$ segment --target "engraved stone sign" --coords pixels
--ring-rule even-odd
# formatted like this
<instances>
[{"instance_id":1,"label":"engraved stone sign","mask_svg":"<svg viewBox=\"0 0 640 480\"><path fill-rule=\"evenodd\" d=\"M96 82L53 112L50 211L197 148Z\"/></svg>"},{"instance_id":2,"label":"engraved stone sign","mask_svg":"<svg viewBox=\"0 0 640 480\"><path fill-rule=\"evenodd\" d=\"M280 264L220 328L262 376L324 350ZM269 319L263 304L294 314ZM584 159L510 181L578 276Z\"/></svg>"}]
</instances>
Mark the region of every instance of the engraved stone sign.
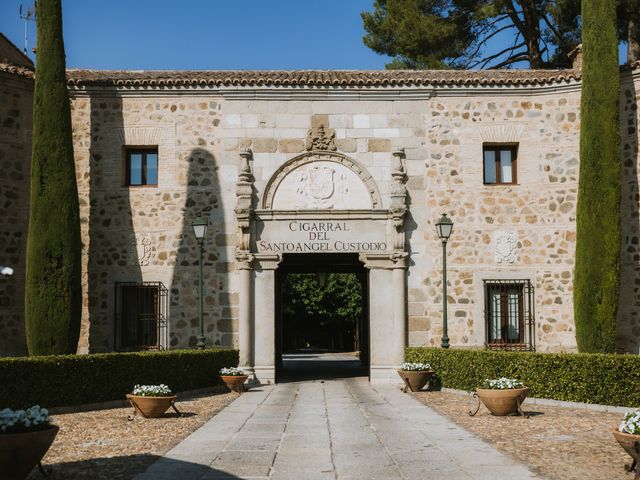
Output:
<instances>
[{"instance_id":1,"label":"engraved stone sign","mask_svg":"<svg viewBox=\"0 0 640 480\"><path fill-rule=\"evenodd\" d=\"M389 250L387 243L386 223L378 220L352 219L321 220L309 219L288 219L274 221L260 222L255 235L255 251L262 253L299 253L322 252L385 252Z\"/></svg>"}]
</instances>

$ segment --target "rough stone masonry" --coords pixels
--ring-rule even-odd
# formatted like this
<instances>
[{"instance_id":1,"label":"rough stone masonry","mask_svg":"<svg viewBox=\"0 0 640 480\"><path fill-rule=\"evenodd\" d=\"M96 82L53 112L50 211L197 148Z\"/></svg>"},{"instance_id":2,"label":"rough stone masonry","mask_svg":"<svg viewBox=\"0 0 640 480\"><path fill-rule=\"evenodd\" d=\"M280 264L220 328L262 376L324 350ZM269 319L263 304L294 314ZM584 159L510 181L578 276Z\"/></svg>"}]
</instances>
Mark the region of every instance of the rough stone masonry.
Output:
<instances>
[{"instance_id":1,"label":"rough stone masonry","mask_svg":"<svg viewBox=\"0 0 640 480\"><path fill-rule=\"evenodd\" d=\"M448 287L449 334L452 346L484 348L489 334L486 280L530 281L534 344L537 351L575 351L572 299L576 202L579 169L580 71L449 71L161 72L72 70L68 71L84 245L84 313L80 352L110 351L116 348L116 282L160 282L167 288L167 348L194 346L198 332L198 249L190 224L200 214L210 221L204 244L204 319L207 344L242 347L242 309L253 308L249 324L258 343L263 325L273 325L267 289L260 279L266 270L277 269L283 253L300 251L357 252L370 272L398 269L403 273L389 277L388 296L400 298L387 321L403 316L397 334L404 345L439 345L442 333L441 245L433 224L446 211L456 225L448 245ZM0 280L0 355L24 354L22 309L33 71L5 63L0 66L0 264L15 266L16 276ZM640 69L622 73L621 108L623 180L622 210L623 228L621 298L616 344L620 351L638 352L640 333L637 110ZM517 182L506 185L484 184L483 146L509 145L517 148ZM158 185L125 186L125 152L130 148L158 148ZM390 285L403 282L397 291Z\"/></svg>"}]
</instances>

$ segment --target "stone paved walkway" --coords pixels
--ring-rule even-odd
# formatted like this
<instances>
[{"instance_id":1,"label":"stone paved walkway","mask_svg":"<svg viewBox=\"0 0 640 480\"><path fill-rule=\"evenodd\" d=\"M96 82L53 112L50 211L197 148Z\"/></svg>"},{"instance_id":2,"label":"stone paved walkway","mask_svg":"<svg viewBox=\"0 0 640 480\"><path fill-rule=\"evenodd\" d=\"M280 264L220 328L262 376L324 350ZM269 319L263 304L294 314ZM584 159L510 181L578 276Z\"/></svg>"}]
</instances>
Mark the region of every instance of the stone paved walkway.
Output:
<instances>
[{"instance_id":1,"label":"stone paved walkway","mask_svg":"<svg viewBox=\"0 0 640 480\"><path fill-rule=\"evenodd\" d=\"M206 424L188 437L135 480L209 480L228 478L290 480L368 479L419 479L458 480L537 479L526 467L501 453L408 395L402 393L397 386L370 385L366 378L280 384L276 386L264 386L245 393Z\"/></svg>"}]
</instances>

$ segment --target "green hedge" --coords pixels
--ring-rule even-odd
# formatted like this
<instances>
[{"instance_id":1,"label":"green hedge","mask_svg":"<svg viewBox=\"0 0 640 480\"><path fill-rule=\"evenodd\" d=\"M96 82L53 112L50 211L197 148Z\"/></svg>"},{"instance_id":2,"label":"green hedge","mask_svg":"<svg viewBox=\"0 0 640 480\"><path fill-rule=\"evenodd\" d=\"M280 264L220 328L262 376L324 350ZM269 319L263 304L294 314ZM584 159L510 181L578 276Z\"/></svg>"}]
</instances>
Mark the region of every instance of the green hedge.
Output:
<instances>
[{"instance_id":1,"label":"green hedge","mask_svg":"<svg viewBox=\"0 0 640 480\"><path fill-rule=\"evenodd\" d=\"M135 384L166 384L175 392L207 387L219 382L217 373L221 367L238 365L238 350L207 349L202 351L196 350L172 350L161 352L116 353L81 355L64 355L9 358L0 358L0 408L20 408L37 404L46 407L69 406L123 399L125 394L130 392Z\"/></svg>"},{"instance_id":2,"label":"green hedge","mask_svg":"<svg viewBox=\"0 0 640 480\"><path fill-rule=\"evenodd\" d=\"M405 354L407 362L429 362L434 368L443 387L473 391L486 379L504 376L521 380L531 389L531 396L542 398L619 406L640 407L640 355L593 354L506 352L499 352L483 350L472 350L428 348L407 348Z\"/></svg>"}]
</instances>

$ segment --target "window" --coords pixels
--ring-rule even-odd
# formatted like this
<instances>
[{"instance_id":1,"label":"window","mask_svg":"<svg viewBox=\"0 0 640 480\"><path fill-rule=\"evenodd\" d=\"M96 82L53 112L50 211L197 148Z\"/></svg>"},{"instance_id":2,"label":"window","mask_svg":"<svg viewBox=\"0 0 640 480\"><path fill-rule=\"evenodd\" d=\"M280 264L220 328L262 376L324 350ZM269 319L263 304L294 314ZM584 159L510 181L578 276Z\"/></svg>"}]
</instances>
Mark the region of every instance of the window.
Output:
<instances>
[{"instance_id":1,"label":"window","mask_svg":"<svg viewBox=\"0 0 640 480\"><path fill-rule=\"evenodd\" d=\"M168 295L167 290L161 282L144 282L142 283L116 283L115 295L116 301L115 344L116 350L138 350L161 349L166 348L167 344L166 316Z\"/></svg>"},{"instance_id":2,"label":"window","mask_svg":"<svg viewBox=\"0 0 640 480\"><path fill-rule=\"evenodd\" d=\"M125 160L125 184L128 186L157 186L158 182L158 148L127 148Z\"/></svg>"},{"instance_id":3,"label":"window","mask_svg":"<svg viewBox=\"0 0 640 480\"><path fill-rule=\"evenodd\" d=\"M517 145L483 145L484 177L484 184L516 184Z\"/></svg>"},{"instance_id":4,"label":"window","mask_svg":"<svg viewBox=\"0 0 640 480\"><path fill-rule=\"evenodd\" d=\"M534 340L533 287L528 280L485 280L485 312L487 331L487 346L491 349L526 350L534 350Z\"/></svg>"}]
</instances>

